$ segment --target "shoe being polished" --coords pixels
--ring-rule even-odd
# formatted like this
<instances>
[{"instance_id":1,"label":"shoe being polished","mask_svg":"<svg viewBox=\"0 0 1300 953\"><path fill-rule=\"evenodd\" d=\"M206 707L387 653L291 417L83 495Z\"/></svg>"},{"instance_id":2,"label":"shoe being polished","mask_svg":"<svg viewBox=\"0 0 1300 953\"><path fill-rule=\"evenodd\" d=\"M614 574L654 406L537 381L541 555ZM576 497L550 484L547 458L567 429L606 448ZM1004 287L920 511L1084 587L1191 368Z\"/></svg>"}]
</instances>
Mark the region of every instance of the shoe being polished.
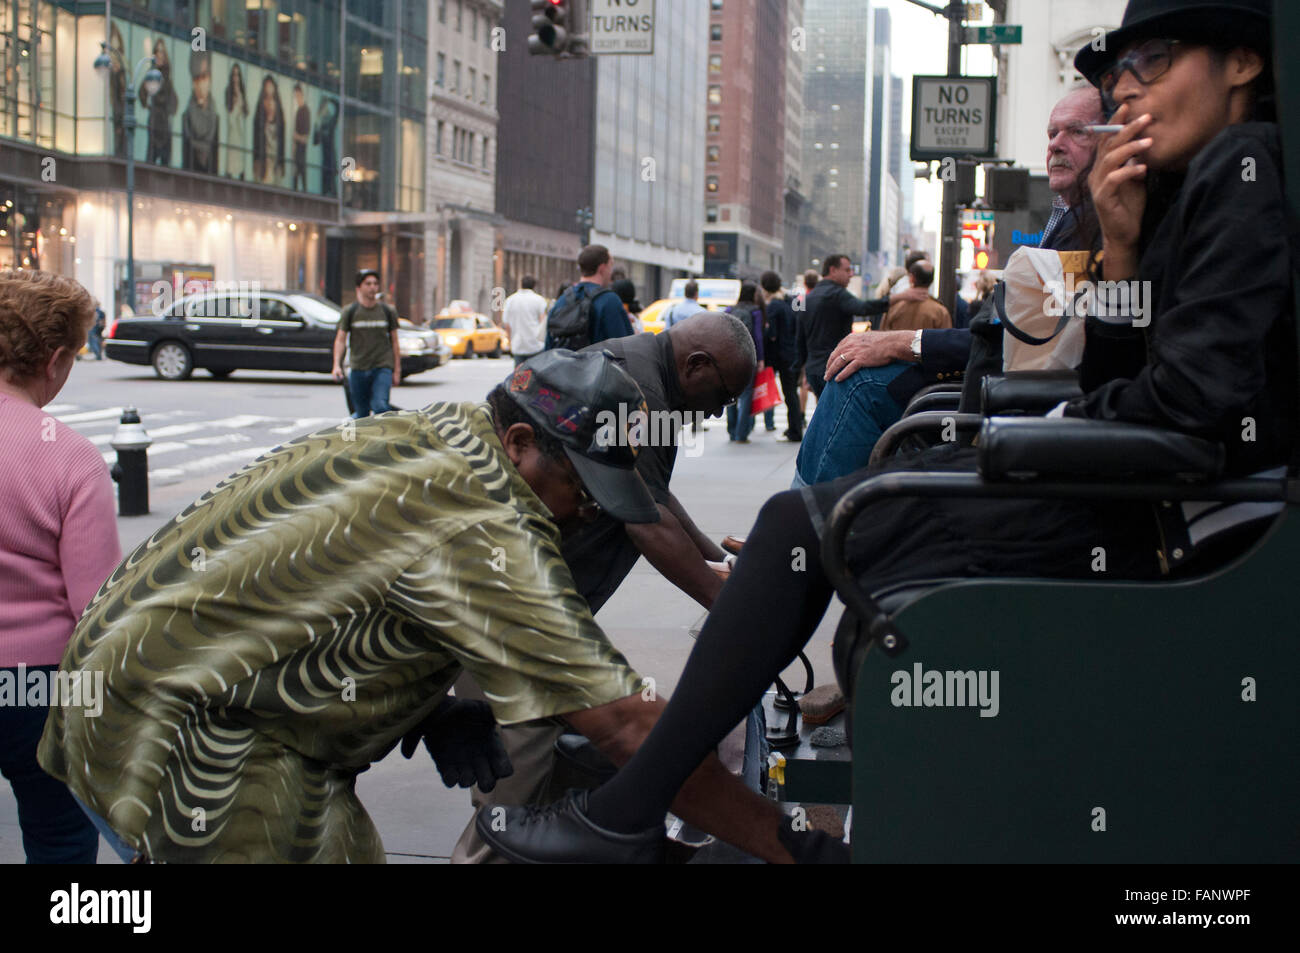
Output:
<instances>
[{"instance_id":1,"label":"shoe being polished","mask_svg":"<svg viewBox=\"0 0 1300 953\"><path fill-rule=\"evenodd\" d=\"M665 831L662 825L634 834L622 834L599 827L586 816L588 791L571 789L561 800L546 806L520 806L508 807L485 805L476 816L477 832L489 846L511 862L525 864L652 864L663 863L665 851Z\"/></svg>"}]
</instances>

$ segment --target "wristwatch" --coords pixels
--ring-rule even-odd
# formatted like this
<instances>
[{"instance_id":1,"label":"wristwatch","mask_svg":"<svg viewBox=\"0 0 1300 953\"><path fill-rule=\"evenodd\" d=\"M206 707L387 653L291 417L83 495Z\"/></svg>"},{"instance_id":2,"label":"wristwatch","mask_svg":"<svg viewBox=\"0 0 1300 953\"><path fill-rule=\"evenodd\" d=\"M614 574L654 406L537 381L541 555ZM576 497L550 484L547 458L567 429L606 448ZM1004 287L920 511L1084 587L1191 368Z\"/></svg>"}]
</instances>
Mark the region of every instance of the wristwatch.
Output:
<instances>
[{"instance_id":1,"label":"wristwatch","mask_svg":"<svg viewBox=\"0 0 1300 953\"><path fill-rule=\"evenodd\" d=\"M918 329L915 332L911 342L911 352L915 360L919 362L921 359L922 335L922 330Z\"/></svg>"}]
</instances>

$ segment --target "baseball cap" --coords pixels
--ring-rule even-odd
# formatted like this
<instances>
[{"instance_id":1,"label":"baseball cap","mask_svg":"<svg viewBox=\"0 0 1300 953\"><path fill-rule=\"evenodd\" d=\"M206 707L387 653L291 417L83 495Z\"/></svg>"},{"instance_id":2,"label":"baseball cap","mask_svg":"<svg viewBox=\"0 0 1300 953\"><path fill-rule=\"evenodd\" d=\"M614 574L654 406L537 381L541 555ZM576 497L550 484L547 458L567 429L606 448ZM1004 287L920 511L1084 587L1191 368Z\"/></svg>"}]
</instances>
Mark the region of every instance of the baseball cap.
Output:
<instances>
[{"instance_id":1,"label":"baseball cap","mask_svg":"<svg viewBox=\"0 0 1300 953\"><path fill-rule=\"evenodd\" d=\"M547 350L520 365L504 383L507 393L543 431L560 442L588 492L610 516L624 523L654 523L660 519L657 505L635 467L637 448L628 437L629 419L636 410L647 411L641 389L607 350L575 352L563 349Z\"/></svg>"}]
</instances>

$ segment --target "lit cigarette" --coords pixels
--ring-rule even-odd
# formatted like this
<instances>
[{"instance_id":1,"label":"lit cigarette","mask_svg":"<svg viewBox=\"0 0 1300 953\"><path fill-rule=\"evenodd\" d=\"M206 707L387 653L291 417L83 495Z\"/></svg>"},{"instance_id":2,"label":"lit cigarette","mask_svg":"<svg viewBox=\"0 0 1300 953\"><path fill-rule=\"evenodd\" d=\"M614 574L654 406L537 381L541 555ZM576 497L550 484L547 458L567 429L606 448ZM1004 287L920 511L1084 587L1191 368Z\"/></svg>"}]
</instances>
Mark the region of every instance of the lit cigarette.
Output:
<instances>
[{"instance_id":1,"label":"lit cigarette","mask_svg":"<svg viewBox=\"0 0 1300 953\"><path fill-rule=\"evenodd\" d=\"M1125 127L1120 124L1095 124L1084 126L1085 130L1094 134L1112 134L1120 132Z\"/></svg>"}]
</instances>

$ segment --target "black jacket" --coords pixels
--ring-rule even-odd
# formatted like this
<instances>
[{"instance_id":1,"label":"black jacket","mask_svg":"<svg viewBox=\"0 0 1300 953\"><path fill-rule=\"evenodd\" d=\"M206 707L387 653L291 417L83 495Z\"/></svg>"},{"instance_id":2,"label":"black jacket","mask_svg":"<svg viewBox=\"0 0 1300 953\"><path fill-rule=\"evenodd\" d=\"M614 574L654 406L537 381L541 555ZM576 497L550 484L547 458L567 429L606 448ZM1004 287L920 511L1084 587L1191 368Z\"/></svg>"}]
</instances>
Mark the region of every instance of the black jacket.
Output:
<instances>
[{"instance_id":1,"label":"black jacket","mask_svg":"<svg viewBox=\"0 0 1300 953\"><path fill-rule=\"evenodd\" d=\"M823 278L805 298L805 309L799 320L799 364L805 368L809 380L820 379L824 376L827 360L837 344L852 331L854 317L887 313L889 305L889 296L877 299L858 299L845 288L827 278Z\"/></svg>"},{"instance_id":2,"label":"black jacket","mask_svg":"<svg viewBox=\"0 0 1300 953\"><path fill-rule=\"evenodd\" d=\"M1109 323L1090 313L1086 325L1087 343L1080 377L1085 396L1068 405L1067 416L1134 422L1171 429L1224 443L1228 476L1244 476L1290 462L1296 420L1297 358L1292 278L1297 233L1285 210L1279 132L1273 123L1244 123L1226 128L1193 160L1182 182L1173 181L1163 202L1149 198L1138 275L1150 284L1149 327Z\"/></svg>"},{"instance_id":3,"label":"black jacket","mask_svg":"<svg viewBox=\"0 0 1300 953\"><path fill-rule=\"evenodd\" d=\"M799 357L798 348L798 321L789 301L783 296L769 298L765 306L767 324L771 329L771 336L765 340L764 351L768 362L777 372L788 372L797 370Z\"/></svg>"}]
</instances>

